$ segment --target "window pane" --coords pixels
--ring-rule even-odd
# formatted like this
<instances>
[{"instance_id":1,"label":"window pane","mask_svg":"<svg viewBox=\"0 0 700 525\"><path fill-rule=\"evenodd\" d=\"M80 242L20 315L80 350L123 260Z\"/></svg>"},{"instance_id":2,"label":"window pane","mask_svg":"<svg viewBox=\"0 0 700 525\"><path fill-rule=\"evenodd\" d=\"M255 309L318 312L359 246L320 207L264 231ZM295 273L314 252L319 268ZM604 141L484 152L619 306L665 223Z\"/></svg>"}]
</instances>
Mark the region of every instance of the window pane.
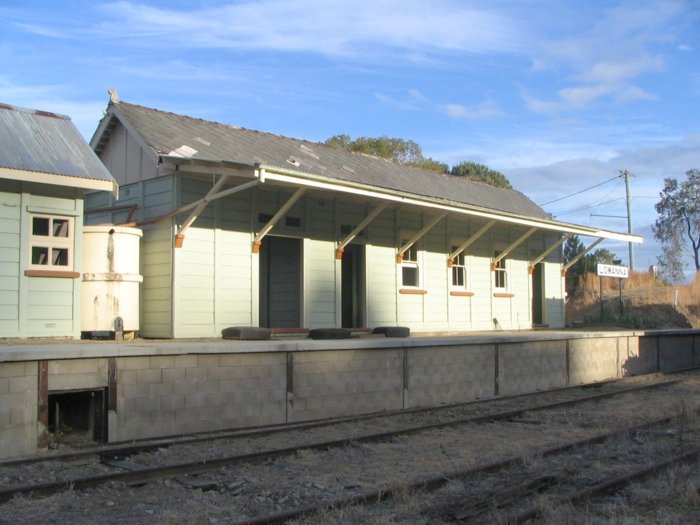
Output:
<instances>
[{"instance_id":1,"label":"window pane","mask_svg":"<svg viewBox=\"0 0 700 525\"><path fill-rule=\"evenodd\" d=\"M403 256L404 260L413 262L417 262L417 250L415 244L405 251Z\"/></svg>"},{"instance_id":2,"label":"window pane","mask_svg":"<svg viewBox=\"0 0 700 525\"><path fill-rule=\"evenodd\" d=\"M507 275L505 271L503 270L497 269L494 274L495 276L495 286L498 288L506 288L507 282Z\"/></svg>"},{"instance_id":3,"label":"window pane","mask_svg":"<svg viewBox=\"0 0 700 525\"><path fill-rule=\"evenodd\" d=\"M405 286L418 287L418 268L411 266L404 266L402 269L402 285Z\"/></svg>"},{"instance_id":4,"label":"window pane","mask_svg":"<svg viewBox=\"0 0 700 525\"><path fill-rule=\"evenodd\" d=\"M40 236L49 236L49 227L50 219L41 217L33 217L32 224L32 234Z\"/></svg>"},{"instance_id":5,"label":"window pane","mask_svg":"<svg viewBox=\"0 0 700 525\"><path fill-rule=\"evenodd\" d=\"M38 247L34 246L36 247L32 247L32 264L39 265L49 265L49 251L48 247Z\"/></svg>"},{"instance_id":6,"label":"window pane","mask_svg":"<svg viewBox=\"0 0 700 525\"><path fill-rule=\"evenodd\" d=\"M69 235L69 221L65 219L53 219L53 237L60 237L67 238Z\"/></svg>"},{"instance_id":7,"label":"window pane","mask_svg":"<svg viewBox=\"0 0 700 525\"><path fill-rule=\"evenodd\" d=\"M56 266L68 266L68 249L64 248L52 248L52 264Z\"/></svg>"},{"instance_id":8,"label":"window pane","mask_svg":"<svg viewBox=\"0 0 700 525\"><path fill-rule=\"evenodd\" d=\"M453 286L464 287L465 283L465 268L458 266L452 266L452 282Z\"/></svg>"}]
</instances>

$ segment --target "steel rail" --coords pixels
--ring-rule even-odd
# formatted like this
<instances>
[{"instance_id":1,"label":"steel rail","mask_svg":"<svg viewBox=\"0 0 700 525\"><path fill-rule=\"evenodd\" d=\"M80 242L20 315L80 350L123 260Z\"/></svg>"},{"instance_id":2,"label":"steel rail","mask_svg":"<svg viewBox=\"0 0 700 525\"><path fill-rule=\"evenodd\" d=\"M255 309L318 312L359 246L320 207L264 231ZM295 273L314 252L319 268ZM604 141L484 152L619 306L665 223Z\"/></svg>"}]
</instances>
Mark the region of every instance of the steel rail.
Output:
<instances>
[{"instance_id":1,"label":"steel rail","mask_svg":"<svg viewBox=\"0 0 700 525\"><path fill-rule=\"evenodd\" d=\"M422 490L433 491L438 489L453 480L466 478L480 474L486 474L514 466L522 461L522 455L485 464L480 466L464 469L454 469L431 476L422 478L416 481L382 488L348 497L336 499L330 502L307 506L235 522L230 525L266 525L283 523L288 520L301 518L319 512L332 510L359 504L369 504L388 499L396 495ZM567 452L580 447L598 444L632 432L646 430L653 427L666 425L674 421L676 417L666 417L601 434L588 438L580 439L537 452L537 454L546 457Z\"/></svg>"},{"instance_id":2,"label":"steel rail","mask_svg":"<svg viewBox=\"0 0 700 525\"><path fill-rule=\"evenodd\" d=\"M675 466L697 460L700 455L700 446L690 451L633 471L622 475L616 476L600 482L588 488L577 491L572 494L558 498L550 503L554 505L573 504L616 491L636 481L640 481ZM542 507L535 505L506 520L507 523L523 523L529 520L539 518L542 514Z\"/></svg>"},{"instance_id":3,"label":"steel rail","mask_svg":"<svg viewBox=\"0 0 700 525\"><path fill-rule=\"evenodd\" d=\"M422 425L352 437L263 451L156 467L147 467L132 471L112 472L76 478L6 488L0 490L0 503L7 501L18 494L35 494L48 495L68 488L81 489L98 485L111 481L121 481L127 483L136 483L180 475L201 473L223 467L243 463L252 463L294 455L301 450L325 450L345 447L355 443L381 442L402 435L408 435L424 431L462 425L512 419L529 412L561 408L599 400L615 396L672 385L686 381L689 379L678 379L672 381L647 385L642 385L613 392L600 393L590 396L521 408L504 412L481 415L445 422Z\"/></svg>"}]
</instances>

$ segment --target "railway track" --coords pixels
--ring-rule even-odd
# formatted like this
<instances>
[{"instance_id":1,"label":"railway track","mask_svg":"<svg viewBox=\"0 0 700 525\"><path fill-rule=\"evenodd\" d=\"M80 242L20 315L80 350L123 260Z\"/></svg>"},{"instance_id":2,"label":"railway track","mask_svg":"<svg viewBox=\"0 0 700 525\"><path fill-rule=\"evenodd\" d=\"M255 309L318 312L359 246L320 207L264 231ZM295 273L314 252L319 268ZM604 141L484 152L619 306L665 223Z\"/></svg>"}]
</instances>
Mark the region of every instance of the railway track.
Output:
<instances>
[{"instance_id":1,"label":"railway track","mask_svg":"<svg viewBox=\"0 0 700 525\"><path fill-rule=\"evenodd\" d=\"M407 483L382 487L372 491L336 500L234 522L233 525L263 525L283 523L327 511L336 511L352 505L371 505L398 495L422 493L423 499L429 493L438 491L450 482L477 480L479 489L455 502L455 496L448 496L452 500L423 508L421 512L430 518L430 522L440 521L472 523L482 518L487 522L520 523L542 516L542 505L529 505L533 499L556 487L555 504L575 503L616 490L665 469L697 459L700 455L700 435L694 442L692 450L676 454L674 445L667 447L670 451L663 460L631 468L629 464L602 479L598 479L592 486L580 488L581 470L593 455L578 456L575 467L570 463L562 469L564 457L582 449L618 440L623 446L642 432L664 429L675 423L674 418L662 418L612 432L599 434L587 439L576 440L537 452L539 457L548 459L539 465L536 473L528 472L520 456L467 469L445 471ZM497 483L505 477L510 481L505 488ZM594 457L598 461L611 460L600 453ZM486 475L498 476L498 481L490 483ZM504 515L504 510L524 508ZM618 448L614 448L614 454L618 454ZM621 458L614 458L618 464ZM484 491L483 485L490 486ZM495 517L494 511L501 513Z\"/></svg>"},{"instance_id":2,"label":"railway track","mask_svg":"<svg viewBox=\"0 0 700 525\"><path fill-rule=\"evenodd\" d=\"M614 404L628 396L652 398L654 391L681 388L688 383L697 383L695 375L687 374L652 383L617 382L600 385L591 393L591 388L578 388L478 403L472 403L440 408L308 424L290 428L258 429L213 436L193 436L179 442L141 443L131 447L104 448L40 461L3 463L0 467L0 479L11 481L0 492L0 501L5 502L20 495L50 495L71 488L75 490L93 490L100 485L120 483L126 486L142 485L156 480L189 478L191 482L204 474L216 472L216 477L237 469L263 469L277 461L289 461L315 450L320 456L334 450L353 449L375 443L404 446L396 440L409 440L425 434L444 432L473 434L479 428L500 425L544 427L556 420L577 419L581 423L574 433L585 434L584 429L595 423L595 413L604 404ZM296 509L307 509L301 516L311 512L374 499L381 495L393 494L391 485L384 484L373 490L343 498L322 498L320 504L296 504ZM587 436L554 447L583 447L586 440L612 439L614 434L630 432L628 424L621 432L619 428L605 432L587 432ZM169 461L168 452L179 447L195 447L184 453L192 461L161 463ZM638 432L650 425L670 424L669 417L650 419L636 423ZM418 480L412 485L400 484L400 491L417 490L418 485L430 486L425 480ZM13 482L11 469L23 469L22 483ZM54 477L60 474L60 479L42 479L46 465ZM461 479L440 471L437 477L441 479ZM272 517L258 523L281 522ZM272 516L276 513L262 512L260 516ZM518 461L523 455L516 455L510 461ZM280 512L292 513L297 511L292 508ZM246 510L238 515L249 515L251 511ZM280 520L292 519L289 514ZM33 467L37 472L25 472Z\"/></svg>"}]
</instances>

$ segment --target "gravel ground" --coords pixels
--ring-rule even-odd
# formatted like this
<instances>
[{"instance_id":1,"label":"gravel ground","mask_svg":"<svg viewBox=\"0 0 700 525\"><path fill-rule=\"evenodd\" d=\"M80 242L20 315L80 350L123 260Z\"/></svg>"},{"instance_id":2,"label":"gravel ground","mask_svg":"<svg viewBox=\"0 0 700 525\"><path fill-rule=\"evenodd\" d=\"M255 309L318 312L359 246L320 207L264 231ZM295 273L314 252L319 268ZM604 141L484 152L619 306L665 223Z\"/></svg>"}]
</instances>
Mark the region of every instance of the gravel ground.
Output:
<instances>
[{"instance_id":1,"label":"gravel ground","mask_svg":"<svg viewBox=\"0 0 700 525\"><path fill-rule=\"evenodd\" d=\"M623 463L656 457L660 451L700 443L700 433L694 411L700 407L700 379L683 384L568 408L529 413L513 421L463 425L402 436L386 442L369 444L355 443L346 447L320 451L303 450L295 455L260 464L243 464L196 476L150 482L137 487L114 483L83 491L68 491L41 499L18 497L0 507L0 523L70 523L77 525L92 523L198 523L207 524L228 523L257 515L314 504L406 482L453 469L467 468L505 458L520 458L520 469L462 482L452 481L435 494L407 493L378 505L364 505L324 513L297 523L442 523L451 518L443 510L461 499L514 484L518 476L539 477L565 472L577 472L583 485L613 465L612 461L597 461L593 449L578 452L579 458L547 461L537 453L546 447L667 415L682 415L681 423L665 432L651 432L629 437L631 441L607 444L607 454ZM663 488L645 489L643 484L583 509L560 505L548 507L547 500L541 502L546 511L543 523L636 523L634 516L644 521L658 505L669 505L669 516L679 516L679 520L663 523L689 523L688 519L698 515L698 466L673 474L659 476L653 485ZM332 429L320 428L289 434L245 440L231 446L225 441L163 449L130 457L128 461L148 465L193 460L199 457L214 457L234 451L286 446L303 437L311 442L329 439ZM31 479L37 474L27 467L18 472L0 474L3 487ZM485 522L498 523L504 516L490 514ZM87 461L80 468L105 468ZM61 477L61 465L55 464L53 476ZM362 431L363 424L357 424L355 430ZM645 523L659 523L650 518Z\"/></svg>"}]
</instances>

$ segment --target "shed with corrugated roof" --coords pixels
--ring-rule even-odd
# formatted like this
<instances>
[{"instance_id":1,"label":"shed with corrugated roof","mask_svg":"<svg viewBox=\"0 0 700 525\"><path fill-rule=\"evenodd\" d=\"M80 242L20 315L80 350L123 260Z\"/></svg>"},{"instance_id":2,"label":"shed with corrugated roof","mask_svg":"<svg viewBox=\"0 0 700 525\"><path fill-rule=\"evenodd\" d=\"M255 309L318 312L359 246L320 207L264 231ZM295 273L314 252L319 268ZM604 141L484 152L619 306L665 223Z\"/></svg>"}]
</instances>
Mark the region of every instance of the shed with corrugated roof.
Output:
<instances>
[{"instance_id":1,"label":"shed with corrugated roof","mask_svg":"<svg viewBox=\"0 0 700 525\"><path fill-rule=\"evenodd\" d=\"M82 137L68 117L48 112L0 104L0 337L79 337L81 332L80 305L83 208L84 191L106 191L116 196L117 185L114 179Z\"/></svg>"}]
</instances>

